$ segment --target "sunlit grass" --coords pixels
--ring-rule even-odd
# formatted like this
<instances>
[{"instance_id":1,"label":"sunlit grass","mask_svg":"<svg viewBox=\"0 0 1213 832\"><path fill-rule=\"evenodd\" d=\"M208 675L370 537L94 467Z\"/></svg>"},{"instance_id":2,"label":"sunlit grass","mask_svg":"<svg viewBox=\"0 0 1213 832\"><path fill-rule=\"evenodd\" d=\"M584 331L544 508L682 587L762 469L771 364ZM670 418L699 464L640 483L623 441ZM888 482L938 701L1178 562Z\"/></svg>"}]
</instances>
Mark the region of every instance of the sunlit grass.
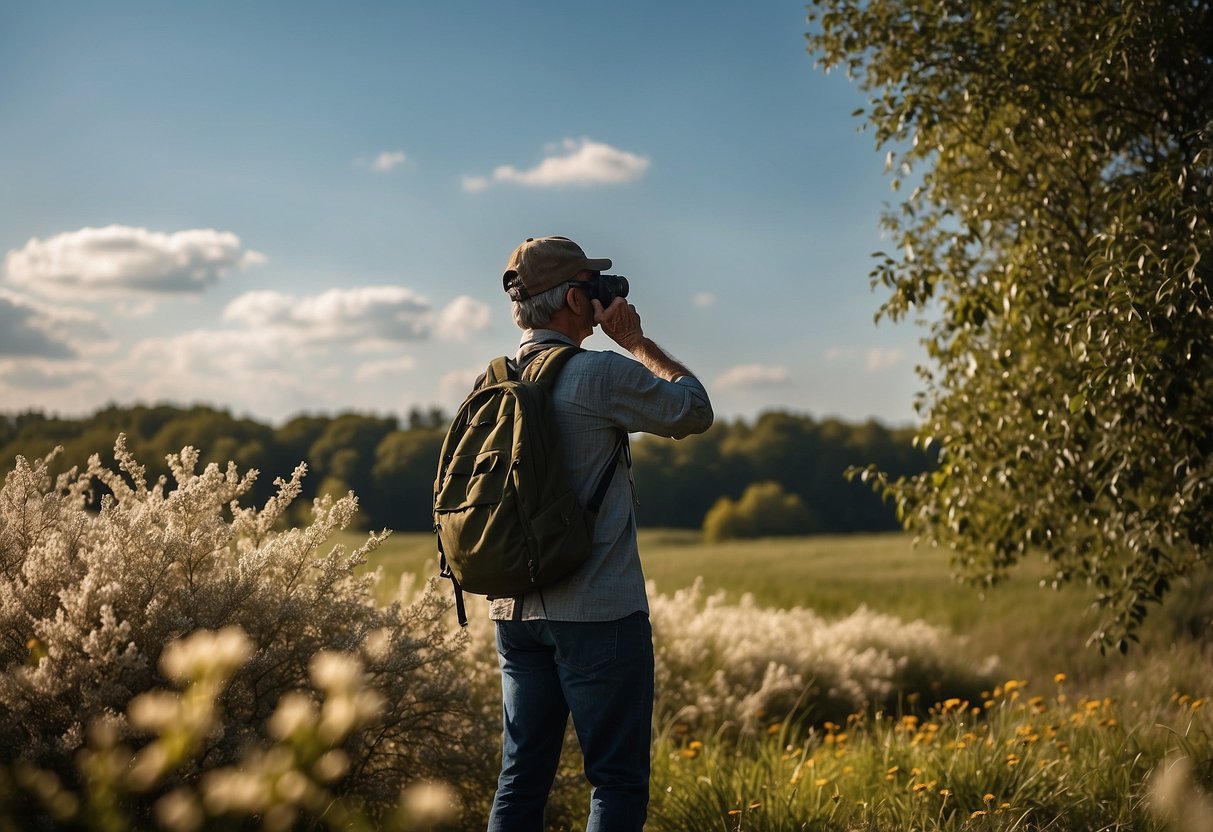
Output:
<instances>
[{"instance_id":1,"label":"sunlit grass","mask_svg":"<svg viewBox=\"0 0 1213 832\"><path fill-rule=\"evenodd\" d=\"M945 552L913 546L909 535L895 534L804 537L704 543L698 532L686 530L640 530L640 546L646 574L664 594L689 586L699 577L707 594L723 589L732 602L749 592L759 606L786 608L802 605L826 617L842 617L862 606L906 620L921 619L966 637L975 661L994 654L1013 672L1031 676L1049 676L1064 669L1075 683L1122 677L1140 664L1143 656L1166 659L1156 663L1175 677L1175 687L1186 687L1185 670L1194 668L1188 631L1205 625L1213 614L1213 574L1190 586L1179 586L1162 608L1153 608L1142 633L1142 645L1127 657L1104 657L1084 644L1097 620L1089 610L1094 594L1085 586L1070 586L1058 591L1039 587L1047 567L1030 557L999 586L983 591L954 581ZM372 565L383 569L382 598L390 597L402 572L425 577L437 574L434 536L421 533L396 533L374 553Z\"/></svg>"},{"instance_id":2,"label":"sunlit grass","mask_svg":"<svg viewBox=\"0 0 1213 832\"><path fill-rule=\"evenodd\" d=\"M665 731L656 743L652 827L662 829L789 830L811 829L1072 830L1159 828L1149 808L1149 774L1161 761L1180 754L1207 761L1213 748L1213 722L1201 699L1181 694L1148 704L1070 695L1061 675L1037 686L1010 679L977 702L950 699L931 708L924 717L906 713L856 715L844 724L829 723L801 735L775 726L768 736L736 742Z\"/></svg>"},{"instance_id":3,"label":"sunlit grass","mask_svg":"<svg viewBox=\"0 0 1213 832\"><path fill-rule=\"evenodd\" d=\"M984 593L954 581L945 554L913 546L904 534L794 538L705 544L695 531L644 530L640 542L646 573L663 596L701 581L704 594L723 590L731 604L750 594L756 607L808 608L829 619L845 618L861 607L908 622L920 619L963 637L958 647L973 664L997 655L1008 680L977 697L930 702L911 700L883 712L868 711L831 722L814 719L766 726L765 733L737 733L735 724L662 723L654 746L653 803L648 829L676 832L684 830L1128 830L1165 828L1149 809L1152 777L1172 759L1190 757L1200 785L1213 787L1213 729L1208 702L1213 695L1213 649L1208 630L1213 611L1213 575L1177 589L1163 607L1151 609L1140 643L1128 656L1105 656L1083 645L1096 620L1089 611L1092 595L1084 586L1042 590L1045 565L1029 558L1001 585ZM375 553L386 598L405 571L427 577L436 571L432 535L397 535ZM566 787L558 811L560 829L577 830L584 795ZM563 775L576 781L575 767Z\"/></svg>"}]
</instances>

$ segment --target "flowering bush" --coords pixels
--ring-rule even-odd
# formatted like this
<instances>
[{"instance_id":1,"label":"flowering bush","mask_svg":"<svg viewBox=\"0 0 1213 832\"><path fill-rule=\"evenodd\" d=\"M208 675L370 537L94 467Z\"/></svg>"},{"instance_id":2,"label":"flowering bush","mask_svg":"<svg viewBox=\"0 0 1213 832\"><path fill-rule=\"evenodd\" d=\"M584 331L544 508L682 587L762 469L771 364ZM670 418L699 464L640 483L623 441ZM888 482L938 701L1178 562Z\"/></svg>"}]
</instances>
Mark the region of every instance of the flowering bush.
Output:
<instances>
[{"instance_id":1,"label":"flowering bush","mask_svg":"<svg viewBox=\"0 0 1213 832\"><path fill-rule=\"evenodd\" d=\"M972 696L988 682L996 667L992 659L977 667L964 655L955 636L921 621L907 622L862 608L841 620L827 621L809 609L762 609L746 594L737 605L726 604L724 591L704 597L701 581L672 595L659 595L650 586L660 712L685 722L715 724L731 722L746 731L778 722L795 713L815 721L840 720L867 707L894 705L898 697Z\"/></svg>"},{"instance_id":2,"label":"flowering bush","mask_svg":"<svg viewBox=\"0 0 1213 832\"><path fill-rule=\"evenodd\" d=\"M354 552L325 543L349 524L358 504L353 496L316 499L308 526L282 529L305 470L301 465L261 509L240 506L256 475L210 464L198 473L198 453L189 447L167 458L172 479L150 484L120 436L115 449L117 471L92 458L87 469L50 478L48 461L19 460L0 488L0 801L0 821L36 817L94 828L285 828L318 822L332 827L408 828L457 804L468 827L481 824L495 780L499 749L500 691L491 621L478 614L464 633L452 625L445 589L404 579L395 600L383 607L374 601L375 576L355 573L384 537L373 534ZM705 597L699 583L670 596L649 588L655 637L659 725L692 724L711 732L724 725L748 733L798 714L820 722L917 692L932 697L969 695L986 681L943 630L864 611L830 622L805 609L760 609L748 597L729 605L722 592ZM564 827L583 811L585 787L574 742L568 742L548 820Z\"/></svg>"},{"instance_id":3,"label":"flowering bush","mask_svg":"<svg viewBox=\"0 0 1213 832\"><path fill-rule=\"evenodd\" d=\"M303 465L287 480L276 480L277 493L261 510L238 505L257 475L211 465L197 473L198 452L188 447L167 459L175 485L170 490L164 478L150 485L120 436L114 451L119 471L107 469L95 455L84 472L70 471L51 482L46 459L32 463L20 458L0 489L0 728L0 762L15 770L26 766L73 784L81 777L74 763L92 726L103 726L116 743L146 744L145 732L175 725L172 701L146 695L203 671L165 649L175 640L197 631L238 627L248 656L230 662L230 679L214 692L221 715L190 735L195 746L169 769L149 768L157 787L147 796L148 806L164 792L235 763L276 733L321 714L307 690L310 682L329 684L317 656L341 653L354 662L366 701L335 716L329 739L343 762L325 784L335 793L351 796L372 813L395 803L405 784L433 780L449 783L474 802L495 768L497 726L473 717L474 698L459 659L466 638L453 632L443 615L448 605L432 591L421 592L410 604L377 605L372 598L373 576L356 576L354 570L383 539L377 534L351 554L338 545L324 552L327 539L350 523L357 505L354 497L315 500L310 526L276 529L301 487ZM193 656L223 666L231 638ZM98 485L106 491L97 514L86 510ZM374 700L373 722L358 709Z\"/></svg>"}]
</instances>

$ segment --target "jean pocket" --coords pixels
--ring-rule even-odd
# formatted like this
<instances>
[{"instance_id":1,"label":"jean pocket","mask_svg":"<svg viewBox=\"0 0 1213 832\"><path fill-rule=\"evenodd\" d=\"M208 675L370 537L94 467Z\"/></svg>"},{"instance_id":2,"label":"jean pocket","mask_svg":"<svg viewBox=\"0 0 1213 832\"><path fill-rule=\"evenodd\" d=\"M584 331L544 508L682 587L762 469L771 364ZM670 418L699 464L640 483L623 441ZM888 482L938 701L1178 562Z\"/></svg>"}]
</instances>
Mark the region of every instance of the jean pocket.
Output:
<instances>
[{"instance_id":1,"label":"jean pocket","mask_svg":"<svg viewBox=\"0 0 1213 832\"><path fill-rule=\"evenodd\" d=\"M616 660L618 649L618 621L602 622L548 622L556 645L555 663L577 671L588 672L603 668Z\"/></svg>"}]
</instances>

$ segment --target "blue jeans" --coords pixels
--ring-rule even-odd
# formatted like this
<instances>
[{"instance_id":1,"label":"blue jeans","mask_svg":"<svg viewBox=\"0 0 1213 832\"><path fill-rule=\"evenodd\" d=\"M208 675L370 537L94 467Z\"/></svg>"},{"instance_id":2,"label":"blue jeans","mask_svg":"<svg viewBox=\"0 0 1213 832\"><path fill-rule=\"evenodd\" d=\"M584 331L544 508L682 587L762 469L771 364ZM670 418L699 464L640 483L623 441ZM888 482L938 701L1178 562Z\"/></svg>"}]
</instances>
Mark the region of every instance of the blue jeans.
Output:
<instances>
[{"instance_id":1,"label":"blue jeans","mask_svg":"<svg viewBox=\"0 0 1213 832\"><path fill-rule=\"evenodd\" d=\"M567 721L570 712L583 755L585 775L592 787L587 832L640 832L647 816L654 668L651 627L647 615L639 612L625 618L608 622L497 621L496 635L503 690L503 742L502 767L487 832L542 832L545 805L557 769Z\"/></svg>"}]
</instances>

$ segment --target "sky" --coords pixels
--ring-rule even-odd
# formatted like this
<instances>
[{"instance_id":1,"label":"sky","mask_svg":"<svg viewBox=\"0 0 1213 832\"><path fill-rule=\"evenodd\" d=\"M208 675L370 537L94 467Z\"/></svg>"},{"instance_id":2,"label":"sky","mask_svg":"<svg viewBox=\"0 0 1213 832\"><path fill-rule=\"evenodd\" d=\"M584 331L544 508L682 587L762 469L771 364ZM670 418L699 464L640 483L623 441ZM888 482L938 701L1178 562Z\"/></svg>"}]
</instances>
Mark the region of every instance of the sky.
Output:
<instances>
[{"instance_id":1,"label":"sky","mask_svg":"<svg viewBox=\"0 0 1213 832\"><path fill-rule=\"evenodd\" d=\"M884 296L869 285L872 253L890 245L879 233L879 214L895 201L881 151L854 114L864 97L841 73L824 74L806 51L804 2L488 2L26 2L0 3L0 410L84 415L106 404L206 404L276 424L300 413L405 415L411 408L454 410L492 356L514 352L519 338L500 279L511 250L526 237L564 234L627 278L646 333L704 380L719 418L751 418L775 408L822 418L912 424L922 331L873 319ZM598 331L583 346L616 348Z\"/></svg>"}]
</instances>

